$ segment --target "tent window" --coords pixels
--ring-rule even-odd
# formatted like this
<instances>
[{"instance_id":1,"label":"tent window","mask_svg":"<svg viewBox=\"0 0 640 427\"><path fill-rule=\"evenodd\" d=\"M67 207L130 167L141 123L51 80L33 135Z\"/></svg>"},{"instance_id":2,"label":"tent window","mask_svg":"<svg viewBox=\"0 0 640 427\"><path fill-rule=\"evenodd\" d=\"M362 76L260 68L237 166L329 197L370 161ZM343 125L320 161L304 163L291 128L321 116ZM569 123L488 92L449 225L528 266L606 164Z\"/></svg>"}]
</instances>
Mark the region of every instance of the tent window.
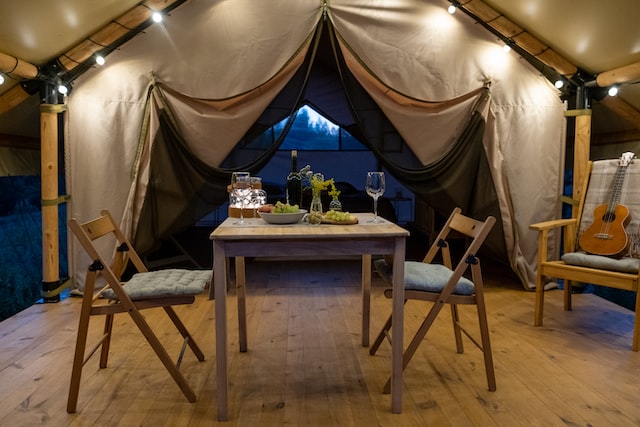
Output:
<instances>
[{"instance_id":1,"label":"tent window","mask_svg":"<svg viewBox=\"0 0 640 427\"><path fill-rule=\"evenodd\" d=\"M307 104L297 110L292 127L279 149L288 151L292 149L303 150L343 151L346 150L367 150L367 148L348 132L340 126L328 119L319 112ZM268 134L279 134L283 131L287 119L285 119L273 126L274 132L267 131Z\"/></svg>"}]
</instances>

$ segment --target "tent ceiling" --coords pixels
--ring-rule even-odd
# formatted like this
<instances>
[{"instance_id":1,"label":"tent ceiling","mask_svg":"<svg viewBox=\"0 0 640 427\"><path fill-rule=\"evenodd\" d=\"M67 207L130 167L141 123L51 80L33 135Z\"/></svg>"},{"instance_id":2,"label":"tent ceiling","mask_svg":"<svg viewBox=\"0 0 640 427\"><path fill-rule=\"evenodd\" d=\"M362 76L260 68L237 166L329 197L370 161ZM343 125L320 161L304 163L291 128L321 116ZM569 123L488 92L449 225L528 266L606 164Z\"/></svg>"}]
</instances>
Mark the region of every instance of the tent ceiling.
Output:
<instances>
[{"instance_id":1,"label":"tent ceiling","mask_svg":"<svg viewBox=\"0 0 640 427\"><path fill-rule=\"evenodd\" d=\"M636 0L583 0L579 2L551 2L547 0L483 0L486 4L529 32L577 67L593 76L623 66L640 62L640 35L635 21L640 14L640 3ZM4 3L1 7L0 20L0 52L39 66L43 66L83 41L88 37L135 6L163 8L163 4L174 2L156 0L142 2L135 0L105 0L98 2L89 2L85 0L58 0L54 2L37 0L23 0ZM635 129L633 125L604 110L594 102L593 134ZM627 84L622 87L620 97L636 109L640 110L640 84ZM17 83L8 79L4 85L0 86L0 97ZM442 0L443 6L447 6L448 1ZM6 131L0 126L0 134ZM471 2L463 0L462 4Z\"/></svg>"},{"instance_id":2,"label":"tent ceiling","mask_svg":"<svg viewBox=\"0 0 640 427\"><path fill-rule=\"evenodd\" d=\"M598 74L631 64L640 62L640 33L637 29L637 18L640 14L640 2L633 0L615 0L604 2L597 0L583 0L579 2L564 2L540 0L483 0L489 5L529 32L579 68L592 75ZM630 123L599 103L594 101L593 130L594 136L639 129L637 124ZM619 97L640 111L640 84L627 84L622 87Z\"/></svg>"},{"instance_id":3,"label":"tent ceiling","mask_svg":"<svg viewBox=\"0 0 640 427\"><path fill-rule=\"evenodd\" d=\"M590 73L596 74L640 61L640 33L637 29L637 19L640 14L640 3L635 0L612 0L605 2L598 0L583 0L579 2L536 0L484 0L489 4L547 44L578 67Z\"/></svg>"},{"instance_id":4,"label":"tent ceiling","mask_svg":"<svg viewBox=\"0 0 640 427\"><path fill-rule=\"evenodd\" d=\"M110 21L121 15L139 3L139 0L102 0L98 2L89 2L82 0L58 0L53 2L37 0L21 0L13 2L6 2L1 6L0 23L0 51L37 65L43 65L73 47L90 34L92 34Z\"/></svg>"}]
</instances>

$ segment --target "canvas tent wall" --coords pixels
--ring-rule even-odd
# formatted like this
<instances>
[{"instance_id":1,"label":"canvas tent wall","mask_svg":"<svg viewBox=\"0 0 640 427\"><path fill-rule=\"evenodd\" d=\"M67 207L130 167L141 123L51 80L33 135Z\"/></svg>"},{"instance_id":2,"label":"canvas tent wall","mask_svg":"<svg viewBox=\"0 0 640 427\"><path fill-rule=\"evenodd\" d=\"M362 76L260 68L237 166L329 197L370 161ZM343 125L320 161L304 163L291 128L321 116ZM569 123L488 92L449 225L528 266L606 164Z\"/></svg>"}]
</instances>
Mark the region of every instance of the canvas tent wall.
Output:
<instances>
[{"instance_id":1,"label":"canvas tent wall","mask_svg":"<svg viewBox=\"0 0 640 427\"><path fill-rule=\"evenodd\" d=\"M498 196L497 200L508 261L527 288L533 284L536 242L527 225L558 214L564 153L564 107L552 85L519 56L503 54L501 46L493 36L464 15L449 16L446 12L447 1L394 1L392 6L372 0L335 0L326 3L316 0L254 2L250 0L229 2L191 1L174 10L162 26L152 27L109 56L108 66L91 70L78 79L69 97L65 141L68 158L68 191L72 195L71 214L83 221L105 207L116 214L130 233L135 234L149 181L153 144L160 130L158 94L149 95L150 88L166 87L163 98L178 115L177 125L189 150L208 167L218 167L239 140L302 65L319 26L326 18L337 33L350 70L378 103L416 155L427 166L448 150L452 135L469 116L445 110L421 117L419 105L456 100L487 87L490 95L481 112L484 119L483 147ZM72 249L73 270L80 280L86 261L78 249ZM171 206L161 206L156 209L170 210Z\"/></svg>"}]
</instances>

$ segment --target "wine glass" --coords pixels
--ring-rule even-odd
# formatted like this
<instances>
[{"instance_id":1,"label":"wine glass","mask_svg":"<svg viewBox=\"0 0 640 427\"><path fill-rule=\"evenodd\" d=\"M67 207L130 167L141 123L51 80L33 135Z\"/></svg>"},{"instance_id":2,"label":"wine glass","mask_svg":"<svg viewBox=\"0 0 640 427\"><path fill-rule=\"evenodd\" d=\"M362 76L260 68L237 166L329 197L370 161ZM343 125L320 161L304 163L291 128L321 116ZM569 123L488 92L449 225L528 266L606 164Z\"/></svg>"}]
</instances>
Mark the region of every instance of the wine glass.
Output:
<instances>
[{"instance_id":1,"label":"wine glass","mask_svg":"<svg viewBox=\"0 0 640 427\"><path fill-rule=\"evenodd\" d=\"M238 194L233 191L236 187L236 183L239 179L243 179L243 177L248 177L250 180L250 173L242 171L243 172L233 172L231 176L231 181L227 188L230 197L229 202L232 207L236 208L239 204Z\"/></svg>"},{"instance_id":2,"label":"wine glass","mask_svg":"<svg viewBox=\"0 0 640 427\"><path fill-rule=\"evenodd\" d=\"M245 223L243 214L244 208L248 198L250 197L251 189L251 180L249 172L234 172L232 175L232 181L231 185L232 189L232 195L240 209L240 219L233 224L243 224Z\"/></svg>"},{"instance_id":3,"label":"wine glass","mask_svg":"<svg viewBox=\"0 0 640 427\"><path fill-rule=\"evenodd\" d=\"M245 178L250 180L250 172L240 171L242 172L233 172L231 178L231 189L233 190L235 187L235 185L239 178L241 179L247 177Z\"/></svg>"},{"instance_id":4,"label":"wine glass","mask_svg":"<svg viewBox=\"0 0 640 427\"><path fill-rule=\"evenodd\" d=\"M385 190L385 177L384 172L367 172L366 185L366 190L367 194L373 198L374 214L374 219L368 222L375 223L380 223L384 221L378 220L377 209L377 204L378 198L384 194Z\"/></svg>"}]
</instances>

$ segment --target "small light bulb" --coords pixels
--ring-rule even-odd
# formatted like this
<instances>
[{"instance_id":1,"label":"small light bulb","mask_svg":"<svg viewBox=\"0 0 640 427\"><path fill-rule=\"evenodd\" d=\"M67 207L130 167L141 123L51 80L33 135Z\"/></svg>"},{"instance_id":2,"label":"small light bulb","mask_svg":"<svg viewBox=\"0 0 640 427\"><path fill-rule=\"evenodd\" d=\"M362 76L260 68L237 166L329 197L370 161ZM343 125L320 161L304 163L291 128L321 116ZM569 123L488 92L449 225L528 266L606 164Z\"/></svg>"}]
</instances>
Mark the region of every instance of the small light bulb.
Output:
<instances>
[{"instance_id":1,"label":"small light bulb","mask_svg":"<svg viewBox=\"0 0 640 427\"><path fill-rule=\"evenodd\" d=\"M58 92L63 95L66 95L68 92L68 88L64 85L59 85L58 88Z\"/></svg>"},{"instance_id":2,"label":"small light bulb","mask_svg":"<svg viewBox=\"0 0 640 427\"><path fill-rule=\"evenodd\" d=\"M161 13L157 12L153 12L152 17L153 21L157 23L162 22L163 18Z\"/></svg>"},{"instance_id":3,"label":"small light bulb","mask_svg":"<svg viewBox=\"0 0 640 427\"><path fill-rule=\"evenodd\" d=\"M105 63L105 58L103 56L99 55L97 56L96 57L96 63L99 65L104 65Z\"/></svg>"},{"instance_id":4,"label":"small light bulb","mask_svg":"<svg viewBox=\"0 0 640 427\"><path fill-rule=\"evenodd\" d=\"M608 95L614 97L612 96L616 96L618 93L618 87L616 86L611 86L608 90Z\"/></svg>"},{"instance_id":5,"label":"small light bulb","mask_svg":"<svg viewBox=\"0 0 640 427\"><path fill-rule=\"evenodd\" d=\"M510 52L512 47L507 44L506 43L503 47L503 51L506 52Z\"/></svg>"},{"instance_id":6,"label":"small light bulb","mask_svg":"<svg viewBox=\"0 0 640 427\"><path fill-rule=\"evenodd\" d=\"M4 83L5 79L3 75L1 73L0 76L0 85L2 85Z\"/></svg>"},{"instance_id":7,"label":"small light bulb","mask_svg":"<svg viewBox=\"0 0 640 427\"><path fill-rule=\"evenodd\" d=\"M564 85L564 81L561 79L559 79L555 81L554 85L557 89L561 89Z\"/></svg>"},{"instance_id":8,"label":"small light bulb","mask_svg":"<svg viewBox=\"0 0 640 427\"><path fill-rule=\"evenodd\" d=\"M456 11L456 7L454 5L450 5L447 10L448 10L449 15L450 14L454 14Z\"/></svg>"}]
</instances>

